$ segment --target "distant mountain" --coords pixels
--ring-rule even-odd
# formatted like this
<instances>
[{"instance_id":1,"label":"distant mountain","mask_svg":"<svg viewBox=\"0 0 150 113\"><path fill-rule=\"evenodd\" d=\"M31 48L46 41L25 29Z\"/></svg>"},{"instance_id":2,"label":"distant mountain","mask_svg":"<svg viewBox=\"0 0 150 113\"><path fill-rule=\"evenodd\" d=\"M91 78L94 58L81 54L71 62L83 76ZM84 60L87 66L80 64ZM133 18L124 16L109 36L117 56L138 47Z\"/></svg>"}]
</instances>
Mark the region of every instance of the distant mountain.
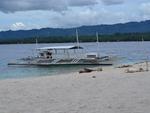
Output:
<instances>
[{"instance_id":1,"label":"distant mountain","mask_svg":"<svg viewBox=\"0 0 150 113\"><path fill-rule=\"evenodd\" d=\"M131 22L122 24L122 23L110 25L102 25L84 26L78 27L79 36L83 36L95 35L96 32L99 32L99 34L106 34L123 33L139 33L150 32L150 20L146 20L148 21L135 22ZM0 40L4 40L17 38L22 39L22 38L39 37L56 36L74 36L75 34L75 30L76 28L65 28L67 29L61 28L43 28L41 29L23 30L14 31L8 30L10 31L1 31L0 34Z\"/></svg>"}]
</instances>

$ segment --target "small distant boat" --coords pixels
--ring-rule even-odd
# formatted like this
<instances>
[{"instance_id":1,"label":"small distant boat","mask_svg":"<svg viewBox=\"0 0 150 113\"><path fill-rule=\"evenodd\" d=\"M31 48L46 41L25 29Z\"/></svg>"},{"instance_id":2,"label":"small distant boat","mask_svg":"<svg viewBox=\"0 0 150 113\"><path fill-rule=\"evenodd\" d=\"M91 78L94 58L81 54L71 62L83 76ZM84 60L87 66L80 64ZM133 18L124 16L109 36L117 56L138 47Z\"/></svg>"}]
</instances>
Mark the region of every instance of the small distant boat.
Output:
<instances>
[{"instance_id":1,"label":"small distant boat","mask_svg":"<svg viewBox=\"0 0 150 113\"><path fill-rule=\"evenodd\" d=\"M23 58L16 62L13 62L7 64L9 65L27 65L44 66L49 66L66 65L113 65L112 60L110 56L100 56L98 52L86 52L83 47L80 46L78 40L78 33L77 35L77 43L76 45L62 46L44 47L40 48L36 48L37 53L38 53L36 57L33 57ZM97 50L99 48L98 46ZM98 39L97 42L98 44Z\"/></svg>"}]
</instances>

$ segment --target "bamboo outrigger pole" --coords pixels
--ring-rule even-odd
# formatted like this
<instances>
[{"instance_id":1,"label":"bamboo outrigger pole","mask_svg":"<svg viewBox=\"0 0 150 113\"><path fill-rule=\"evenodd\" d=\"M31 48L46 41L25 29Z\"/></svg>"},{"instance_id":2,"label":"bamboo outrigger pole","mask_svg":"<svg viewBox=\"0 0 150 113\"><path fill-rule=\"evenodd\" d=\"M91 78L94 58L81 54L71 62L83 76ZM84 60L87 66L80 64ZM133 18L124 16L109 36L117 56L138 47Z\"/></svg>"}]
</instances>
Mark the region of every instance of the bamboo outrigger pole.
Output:
<instances>
[{"instance_id":1,"label":"bamboo outrigger pole","mask_svg":"<svg viewBox=\"0 0 150 113\"><path fill-rule=\"evenodd\" d=\"M78 50L80 45L79 43L78 32L78 31L76 28L76 38L77 44Z\"/></svg>"}]
</instances>

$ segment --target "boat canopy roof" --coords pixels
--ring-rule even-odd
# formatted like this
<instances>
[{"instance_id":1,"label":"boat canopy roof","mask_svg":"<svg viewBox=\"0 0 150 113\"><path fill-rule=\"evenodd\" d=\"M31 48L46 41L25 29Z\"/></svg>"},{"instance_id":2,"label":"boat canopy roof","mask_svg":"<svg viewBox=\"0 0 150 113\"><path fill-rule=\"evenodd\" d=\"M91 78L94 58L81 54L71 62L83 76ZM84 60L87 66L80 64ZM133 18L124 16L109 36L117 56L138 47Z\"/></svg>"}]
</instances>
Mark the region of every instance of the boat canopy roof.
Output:
<instances>
[{"instance_id":1,"label":"boat canopy roof","mask_svg":"<svg viewBox=\"0 0 150 113\"><path fill-rule=\"evenodd\" d=\"M36 49L38 50L61 50L74 49L83 49L83 47L77 46L54 46L52 47L44 47Z\"/></svg>"}]
</instances>

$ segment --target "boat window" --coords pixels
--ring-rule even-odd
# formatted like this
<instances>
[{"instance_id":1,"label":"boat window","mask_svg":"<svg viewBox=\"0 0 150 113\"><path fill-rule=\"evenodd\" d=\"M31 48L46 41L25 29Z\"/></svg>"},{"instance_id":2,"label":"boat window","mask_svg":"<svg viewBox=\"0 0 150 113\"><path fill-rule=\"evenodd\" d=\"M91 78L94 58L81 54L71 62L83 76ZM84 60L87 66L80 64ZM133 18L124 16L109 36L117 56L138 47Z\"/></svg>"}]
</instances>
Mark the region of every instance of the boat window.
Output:
<instances>
[{"instance_id":1,"label":"boat window","mask_svg":"<svg viewBox=\"0 0 150 113\"><path fill-rule=\"evenodd\" d=\"M52 55L52 53L51 52L47 52L47 55Z\"/></svg>"},{"instance_id":2,"label":"boat window","mask_svg":"<svg viewBox=\"0 0 150 113\"><path fill-rule=\"evenodd\" d=\"M45 53L40 53L40 57L41 55L43 58L44 54Z\"/></svg>"}]
</instances>

